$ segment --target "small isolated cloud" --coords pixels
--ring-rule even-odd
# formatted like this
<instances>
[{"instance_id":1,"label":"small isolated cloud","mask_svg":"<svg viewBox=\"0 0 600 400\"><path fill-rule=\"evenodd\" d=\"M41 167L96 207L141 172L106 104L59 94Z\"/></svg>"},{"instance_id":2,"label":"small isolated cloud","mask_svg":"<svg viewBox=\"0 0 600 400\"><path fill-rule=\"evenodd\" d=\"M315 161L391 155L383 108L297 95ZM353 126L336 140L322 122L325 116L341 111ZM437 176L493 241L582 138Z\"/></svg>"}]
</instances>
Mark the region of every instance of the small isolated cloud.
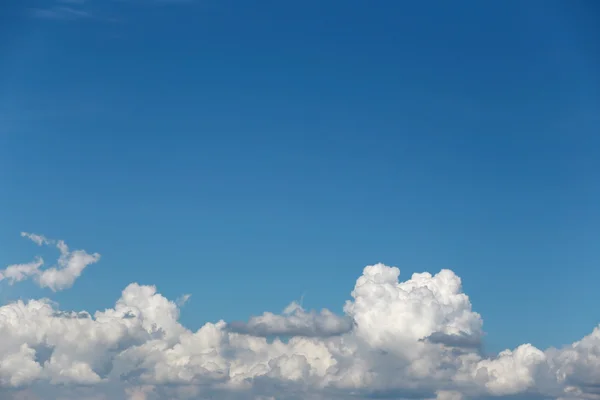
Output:
<instances>
[{"instance_id":1,"label":"small isolated cloud","mask_svg":"<svg viewBox=\"0 0 600 400\"><path fill-rule=\"evenodd\" d=\"M312 311L306 312L297 302L292 302L284 311L282 315L266 312L259 316L252 317L248 322L233 322L227 325L230 331L259 337L278 336L330 337L343 334L349 332L352 328L352 320L347 317L341 317L324 308L321 312Z\"/></svg>"},{"instance_id":2,"label":"small isolated cloud","mask_svg":"<svg viewBox=\"0 0 600 400\"><path fill-rule=\"evenodd\" d=\"M21 236L29 239L38 245L55 245L61 253L56 266L42 270L44 263L42 257L36 257L32 262L24 264L17 264L11 265L0 271L0 281L6 280L11 284L22 281L28 278L32 278L39 286L48 288L55 292L70 288L88 265L95 263L100 259L99 253L89 254L83 250L70 251L65 242L61 240L57 241L49 239L42 235L32 233L22 232Z\"/></svg>"}]
</instances>

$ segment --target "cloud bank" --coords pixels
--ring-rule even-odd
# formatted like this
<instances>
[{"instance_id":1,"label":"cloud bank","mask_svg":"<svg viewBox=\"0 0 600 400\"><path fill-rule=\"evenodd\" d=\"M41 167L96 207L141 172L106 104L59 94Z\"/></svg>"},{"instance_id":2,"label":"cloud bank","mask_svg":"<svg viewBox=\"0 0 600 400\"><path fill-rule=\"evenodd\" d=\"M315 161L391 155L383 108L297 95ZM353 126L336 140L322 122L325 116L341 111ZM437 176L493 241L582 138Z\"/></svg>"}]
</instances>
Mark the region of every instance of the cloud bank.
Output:
<instances>
[{"instance_id":1,"label":"cloud bank","mask_svg":"<svg viewBox=\"0 0 600 400\"><path fill-rule=\"evenodd\" d=\"M306 311L295 302L281 314L265 313L246 322L228 323L221 321L206 324L194 333L179 323L179 302L166 299L153 287L133 283L125 288L113 308L94 312L60 310L56 304L46 299L13 302L0 307L0 399L252 399L369 399L374 398L452 400L498 398L585 400L600 399L600 330L597 326L588 336L564 348L541 350L527 343L492 357L486 356L479 350L483 334L483 319L472 308L469 298L462 290L461 279L448 269L435 274L419 273L402 282L398 268L377 264L365 267L344 307L343 317L328 311ZM63 241L52 242L39 235L24 235L40 245L56 244L61 254L56 268L42 271L40 261L11 266L2 271L2 278L14 283L32 276L41 286L57 289L68 287L85 267L100 258L81 250L70 252ZM287 336L287 340L267 340L272 335Z\"/></svg>"}]
</instances>

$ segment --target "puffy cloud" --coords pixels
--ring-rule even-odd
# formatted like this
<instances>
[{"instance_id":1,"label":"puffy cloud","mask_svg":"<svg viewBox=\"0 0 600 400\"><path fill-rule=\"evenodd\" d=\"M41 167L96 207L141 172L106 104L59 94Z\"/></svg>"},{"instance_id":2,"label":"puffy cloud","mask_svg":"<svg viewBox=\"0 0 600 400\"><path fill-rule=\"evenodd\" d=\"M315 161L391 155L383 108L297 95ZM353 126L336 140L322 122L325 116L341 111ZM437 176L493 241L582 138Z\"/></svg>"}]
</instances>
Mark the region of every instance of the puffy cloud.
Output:
<instances>
[{"instance_id":1,"label":"puffy cloud","mask_svg":"<svg viewBox=\"0 0 600 400\"><path fill-rule=\"evenodd\" d=\"M443 270L436 274L421 273L401 282L399 269L379 264L366 267L358 279L341 317L328 311L306 311L294 302L280 315L267 313L243 323L231 324L221 321L206 324L194 332L179 323L179 308L185 301L172 301L159 294L155 287L133 283L126 287L112 308L94 312L60 310L56 304L46 299L13 302L0 307L0 398L79 399L128 399L132 400L212 398L229 399L292 399L413 398L434 400L460 400L507 396L529 398L597 399L600 385L600 328L568 347L543 351L527 343L492 357L484 356L480 350L483 333L482 318L473 310L468 296L463 292L460 278L451 271ZM75 271L94 257L80 250L79 259L61 242L57 242L63 260L56 269ZM20 272L40 269L12 268ZM18 273L10 272L16 283ZM43 273L29 274L37 278Z\"/></svg>"},{"instance_id":2,"label":"puffy cloud","mask_svg":"<svg viewBox=\"0 0 600 400\"><path fill-rule=\"evenodd\" d=\"M352 328L352 319L345 317L341 317L326 309L318 313L315 311L306 312L298 303L293 302L283 311L283 315L278 315L268 312L266 312L260 316L253 317L247 322L233 322L228 325L228 329L233 332L241 333L256 336L266 337L275 335L280 336L291 336L324 337L339 335L349 332Z\"/></svg>"},{"instance_id":3,"label":"puffy cloud","mask_svg":"<svg viewBox=\"0 0 600 400\"><path fill-rule=\"evenodd\" d=\"M593 332L580 340L560 350L550 349L547 353L549 360L552 374L557 377L558 381L566 385L568 396L565 398L585 398L596 399L600 398L600 327L596 327Z\"/></svg>"},{"instance_id":4,"label":"puffy cloud","mask_svg":"<svg viewBox=\"0 0 600 400\"><path fill-rule=\"evenodd\" d=\"M546 361L546 356L542 351L529 344L519 346L514 351L506 350L500 353L496 359L486 359L478 362L472 375L479 381L483 383L490 393L494 395L511 395L524 392L534 387L536 371L538 367Z\"/></svg>"},{"instance_id":5,"label":"puffy cloud","mask_svg":"<svg viewBox=\"0 0 600 400\"><path fill-rule=\"evenodd\" d=\"M57 241L51 240L42 235L24 232L22 232L21 236L29 239L38 245L55 245L61 253L56 266L42 270L41 268L44 264L43 258L37 257L31 263L10 265L5 269L0 271L0 281L7 280L11 284L33 277L34 281L41 287L46 287L55 292L70 288L88 265L98 262L100 256L98 253L90 254L82 250L70 251L65 242L61 240Z\"/></svg>"},{"instance_id":6,"label":"puffy cloud","mask_svg":"<svg viewBox=\"0 0 600 400\"><path fill-rule=\"evenodd\" d=\"M15 353L7 352L0 361L0 382L3 386L16 387L31 383L36 379L37 379L41 372L41 367L35 360L35 350L31 348L25 343L22 343Z\"/></svg>"}]
</instances>

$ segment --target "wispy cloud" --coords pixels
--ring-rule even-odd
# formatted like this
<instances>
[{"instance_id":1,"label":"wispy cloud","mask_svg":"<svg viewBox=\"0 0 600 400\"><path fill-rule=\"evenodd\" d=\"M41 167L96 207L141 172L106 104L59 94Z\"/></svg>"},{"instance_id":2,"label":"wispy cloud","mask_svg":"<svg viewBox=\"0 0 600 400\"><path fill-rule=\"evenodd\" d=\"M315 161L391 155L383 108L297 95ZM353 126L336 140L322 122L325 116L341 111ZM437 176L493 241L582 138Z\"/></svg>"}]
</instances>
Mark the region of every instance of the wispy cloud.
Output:
<instances>
[{"instance_id":1,"label":"wispy cloud","mask_svg":"<svg viewBox=\"0 0 600 400\"><path fill-rule=\"evenodd\" d=\"M32 9L31 12L32 16L43 19L68 20L73 20L90 18L93 16L90 12L80 9L72 7L64 6L54 6L54 7L45 9L39 8Z\"/></svg>"},{"instance_id":2,"label":"wispy cloud","mask_svg":"<svg viewBox=\"0 0 600 400\"><path fill-rule=\"evenodd\" d=\"M114 22L120 20L120 18L110 17L103 17L99 10L107 11L107 5L111 2L95 0L56 0L47 7L41 7L29 9L31 17L41 19L61 21L69 21L91 19L102 21ZM153 5L158 6L162 5L185 4L190 4L195 3L195 0L112 0L117 3L117 1L140 5Z\"/></svg>"},{"instance_id":3,"label":"wispy cloud","mask_svg":"<svg viewBox=\"0 0 600 400\"><path fill-rule=\"evenodd\" d=\"M54 242L52 240L48 239L43 235L35 234L36 233L21 232L21 236L29 239L35 243L39 246L51 244Z\"/></svg>"}]
</instances>

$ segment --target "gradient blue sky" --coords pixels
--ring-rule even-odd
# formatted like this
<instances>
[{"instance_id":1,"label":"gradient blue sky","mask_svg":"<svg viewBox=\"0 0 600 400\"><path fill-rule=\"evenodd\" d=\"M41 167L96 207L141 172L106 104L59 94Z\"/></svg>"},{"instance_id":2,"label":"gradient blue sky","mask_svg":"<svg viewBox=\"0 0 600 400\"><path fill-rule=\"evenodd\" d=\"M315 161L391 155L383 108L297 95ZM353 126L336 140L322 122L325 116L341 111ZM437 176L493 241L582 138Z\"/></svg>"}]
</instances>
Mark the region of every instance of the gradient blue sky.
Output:
<instances>
[{"instance_id":1,"label":"gradient blue sky","mask_svg":"<svg viewBox=\"0 0 600 400\"><path fill-rule=\"evenodd\" d=\"M101 262L87 269L71 290L51 296L66 309L103 309L112 305L128 282L156 284L167 297L193 294L181 317L188 327L198 327L205 321L244 319L267 310L276 312L304 294L304 306L340 311L364 265L380 262L400 267L404 279L413 272L449 268L459 274L476 310L483 315L487 347L493 351L529 342L541 348L569 343L588 333L599 322L600 236L600 48L600 7L595 1L413 2L387 1L287 1L109 2L74 4L8 0L0 8L0 263L26 262L41 251L18 235L23 229L66 240L73 247L103 254ZM29 284L2 286L2 301L46 292Z\"/></svg>"}]
</instances>

